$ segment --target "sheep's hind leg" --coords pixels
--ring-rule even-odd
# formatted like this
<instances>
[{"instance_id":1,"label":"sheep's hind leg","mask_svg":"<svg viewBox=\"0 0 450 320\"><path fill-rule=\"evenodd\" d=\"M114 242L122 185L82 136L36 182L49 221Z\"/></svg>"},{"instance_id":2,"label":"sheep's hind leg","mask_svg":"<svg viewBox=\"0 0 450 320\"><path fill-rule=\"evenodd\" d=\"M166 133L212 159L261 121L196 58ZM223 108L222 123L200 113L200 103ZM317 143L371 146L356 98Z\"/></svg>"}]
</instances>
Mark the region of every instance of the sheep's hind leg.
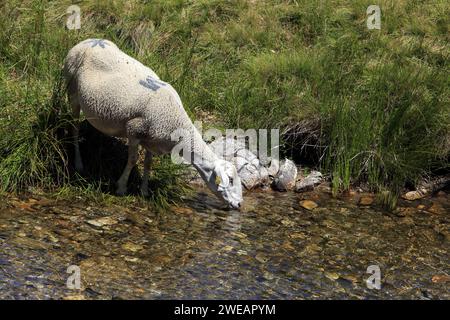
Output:
<instances>
[{"instance_id":1,"label":"sheep's hind leg","mask_svg":"<svg viewBox=\"0 0 450 320\"><path fill-rule=\"evenodd\" d=\"M135 138L130 137L128 140L128 160L124 170L122 174L117 183L118 187L116 193L118 195L123 195L126 193L127 189L127 185L129 176L138 159L138 152L139 140Z\"/></svg>"},{"instance_id":2,"label":"sheep's hind leg","mask_svg":"<svg viewBox=\"0 0 450 320\"><path fill-rule=\"evenodd\" d=\"M144 162L143 178L141 186L141 194L145 197L149 195L148 188L148 184L150 167L152 162L152 153L148 150L146 150L146 152Z\"/></svg>"},{"instance_id":3,"label":"sheep's hind leg","mask_svg":"<svg viewBox=\"0 0 450 320\"><path fill-rule=\"evenodd\" d=\"M80 106L77 97L74 95L70 95L69 99L72 107L72 115L74 123L73 122L72 130L72 134L74 142L75 152L75 167L76 171L81 172L82 172L84 168L83 166L79 145L79 128Z\"/></svg>"}]
</instances>

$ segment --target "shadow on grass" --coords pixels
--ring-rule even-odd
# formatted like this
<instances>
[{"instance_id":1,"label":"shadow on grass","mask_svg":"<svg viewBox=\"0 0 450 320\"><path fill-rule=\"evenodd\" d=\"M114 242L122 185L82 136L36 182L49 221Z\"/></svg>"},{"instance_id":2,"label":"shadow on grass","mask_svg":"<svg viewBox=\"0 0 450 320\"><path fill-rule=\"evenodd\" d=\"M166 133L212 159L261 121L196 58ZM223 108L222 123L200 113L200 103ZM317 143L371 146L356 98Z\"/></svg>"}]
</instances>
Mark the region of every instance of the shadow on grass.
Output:
<instances>
[{"instance_id":1,"label":"shadow on grass","mask_svg":"<svg viewBox=\"0 0 450 320\"><path fill-rule=\"evenodd\" d=\"M74 169L74 148L72 140L68 141L66 150L69 157L69 166L71 184L76 185L87 191L94 189L94 193L99 192L111 195L115 195L117 185L117 181L121 175L127 162L128 152L128 147L125 143L125 139L120 139L108 136L98 131L85 120L80 125L80 150L84 167L84 171L79 175ZM172 204L176 204L181 202L184 196L191 192L191 188L183 178L185 174L184 167L173 163L170 157L154 157L150 172L149 183L149 196L145 198L145 202L156 209L166 209ZM128 183L127 194L142 199L140 189L142 178L137 166L135 166L131 172Z\"/></svg>"},{"instance_id":2,"label":"shadow on grass","mask_svg":"<svg viewBox=\"0 0 450 320\"><path fill-rule=\"evenodd\" d=\"M122 141L117 138L105 135L96 129L85 120L80 125L80 138L79 142L81 155L84 167L79 184L87 184L98 185L101 192L115 194L117 182L125 167L127 162L128 152L128 147L125 140ZM138 167L134 167L131 172L128 183L128 194L133 195L139 195L139 186L142 179L137 168ZM74 147L71 141L68 146L68 151L71 174L74 178L77 174L74 168Z\"/></svg>"}]
</instances>

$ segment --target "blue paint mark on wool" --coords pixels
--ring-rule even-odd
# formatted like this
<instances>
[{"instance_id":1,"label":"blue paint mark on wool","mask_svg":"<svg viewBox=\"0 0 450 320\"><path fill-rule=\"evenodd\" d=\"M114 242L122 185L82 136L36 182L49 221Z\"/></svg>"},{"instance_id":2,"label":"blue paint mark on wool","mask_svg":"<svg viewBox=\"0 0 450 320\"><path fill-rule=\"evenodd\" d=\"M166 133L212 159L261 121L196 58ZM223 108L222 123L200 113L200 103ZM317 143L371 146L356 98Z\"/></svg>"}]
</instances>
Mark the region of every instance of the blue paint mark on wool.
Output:
<instances>
[{"instance_id":1,"label":"blue paint mark on wool","mask_svg":"<svg viewBox=\"0 0 450 320\"><path fill-rule=\"evenodd\" d=\"M96 47L98 44L101 48L105 48L105 45L108 45L108 43L106 43L104 39L93 39L89 41L92 44L91 47Z\"/></svg>"},{"instance_id":2,"label":"blue paint mark on wool","mask_svg":"<svg viewBox=\"0 0 450 320\"><path fill-rule=\"evenodd\" d=\"M141 80L138 83L145 87L154 91L157 91L161 86L165 86L167 84L163 82L155 79L150 76L148 76L145 81Z\"/></svg>"}]
</instances>

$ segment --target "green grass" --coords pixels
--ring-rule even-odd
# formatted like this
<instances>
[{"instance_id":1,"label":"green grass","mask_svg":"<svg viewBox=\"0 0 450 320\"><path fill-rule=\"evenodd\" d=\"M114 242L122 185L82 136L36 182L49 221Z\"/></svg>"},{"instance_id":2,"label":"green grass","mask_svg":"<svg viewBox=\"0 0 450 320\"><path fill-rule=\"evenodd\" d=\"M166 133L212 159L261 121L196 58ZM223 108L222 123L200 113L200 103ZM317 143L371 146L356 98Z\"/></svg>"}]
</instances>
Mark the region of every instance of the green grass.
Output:
<instances>
[{"instance_id":1,"label":"green grass","mask_svg":"<svg viewBox=\"0 0 450 320\"><path fill-rule=\"evenodd\" d=\"M291 135L308 133L308 129L298 125L315 123L319 129L314 139L319 167L331 175L334 192L342 191L357 183L367 183L375 191L388 196L383 200L393 204L402 187L441 170L447 170L450 146L449 87L449 2L444 0L422 1L378 1L382 15L381 30L368 30L366 26L366 8L374 2L361 0L257 1L205 1L162 0L154 1L83 1L78 3L82 11L82 29L77 31L65 30L65 10L72 2L22 1L15 0L0 4L0 174L3 189L17 190L32 184L53 189L73 182L66 168L67 158L63 131L70 119L66 114L67 102L60 84L60 69L67 50L79 41L88 37L106 38L113 41L126 52L153 68L163 79L172 83L179 93L189 114L193 117L211 113L218 122L207 126L254 128L280 128ZM162 191L167 184L161 183L161 192L154 195L163 202L175 191ZM159 171L178 175L166 162L162 161ZM298 153L298 149L294 148L287 154Z\"/></svg>"}]
</instances>

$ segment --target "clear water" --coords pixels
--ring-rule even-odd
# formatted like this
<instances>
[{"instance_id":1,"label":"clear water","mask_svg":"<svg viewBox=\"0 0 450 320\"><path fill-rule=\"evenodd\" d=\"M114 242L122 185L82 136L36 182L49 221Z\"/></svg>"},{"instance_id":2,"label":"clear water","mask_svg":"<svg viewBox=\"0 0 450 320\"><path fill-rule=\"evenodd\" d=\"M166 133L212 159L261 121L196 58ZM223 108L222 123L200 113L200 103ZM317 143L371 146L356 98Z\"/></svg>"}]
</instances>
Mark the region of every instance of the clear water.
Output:
<instances>
[{"instance_id":1,"label":"clear water","mask_svg":"<svg viewBox=\"0 0 450 320\"><path fill-rule=\"evenodd\" d=\"M447 194L409 203L400 201L400 210L392 214L374 205L358 206L359 194L342 198L333 198L324 190L301 194L266 191L245 194L246 202L242 212L222 210L216 200L206 191L201 191L183 207L159 214L143 208L129 208L114 206L105 208L82 202L72 203L44 199L4 199L0 205L0 299L55 299L70 298L83 299L164 299L169 298L206 299L301 299L328 298L449 299L449 203ZM369 265L379 265L381 272L381 290L368 289L366 283L368 276L366 270ZM65 282L70 275L66 271L70 265L79 265L81 274L81 290L68 289ZM298 202L303 199L311 199L320 206L312 211L301 208ZM103 217L103 225L94 222Z\"/></svg>"}]
</instances>

